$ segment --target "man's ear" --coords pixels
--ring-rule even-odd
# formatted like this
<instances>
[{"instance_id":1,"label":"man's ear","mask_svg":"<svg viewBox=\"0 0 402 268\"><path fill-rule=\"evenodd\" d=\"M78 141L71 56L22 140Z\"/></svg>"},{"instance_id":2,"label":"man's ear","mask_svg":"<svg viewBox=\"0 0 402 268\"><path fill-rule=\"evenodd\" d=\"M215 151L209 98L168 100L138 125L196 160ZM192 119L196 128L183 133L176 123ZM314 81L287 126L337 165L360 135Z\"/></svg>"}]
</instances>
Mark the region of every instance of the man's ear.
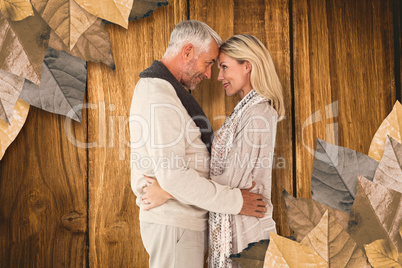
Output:
<instances>
[{"instance_id":1,"label":"man's ear","mask_svg":"<svg viewBox=\"0 0 402 268\"><path fill-rule=\"evenodd\" d=\"M183 60L184 61L186 62L190 60L194 57L194 46L190 43L183 47L182 51L181 52L181 56Z\"/></svg>"}]
</instances>

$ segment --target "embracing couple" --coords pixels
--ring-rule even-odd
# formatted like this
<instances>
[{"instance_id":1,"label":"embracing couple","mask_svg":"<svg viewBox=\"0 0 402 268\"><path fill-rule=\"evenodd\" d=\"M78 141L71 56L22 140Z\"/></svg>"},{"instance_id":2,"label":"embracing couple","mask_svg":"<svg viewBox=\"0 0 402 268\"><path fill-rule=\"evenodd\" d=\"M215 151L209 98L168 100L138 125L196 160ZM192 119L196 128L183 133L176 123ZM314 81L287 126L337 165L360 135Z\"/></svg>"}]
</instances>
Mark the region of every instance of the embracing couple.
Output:
<instances>
[{"instance_id":1,"label":"embracing couple","mask_svg":"<svg viewBox=\"0 0 402 268\"><path fill-rule=\"evenodd\" d=\"M140 79L135 88L130 114L135 120L130 120L131 145L131 185L140 207L140 225L142 241L150 257L149 264L151 268L203 267L205 253L208 248L208 267L237 267L228 256L242 251L250 243L269 238L270 232L276 232L275 223L272 218L271 187L272 169L277 121L284 116L282 88L268 50L256 37L249 35L236 35L223 42L217 33L202 21L189 20L180 22L171 33L170 43L161 61L154 61L150 67L140 73ZM241 100L213 138L211 126L200 106L186 89L193 90L200 81L211 78L211 67L216 61L219 69L218 79L228 95L239 95Z\"/></svg>"}]
</instances>

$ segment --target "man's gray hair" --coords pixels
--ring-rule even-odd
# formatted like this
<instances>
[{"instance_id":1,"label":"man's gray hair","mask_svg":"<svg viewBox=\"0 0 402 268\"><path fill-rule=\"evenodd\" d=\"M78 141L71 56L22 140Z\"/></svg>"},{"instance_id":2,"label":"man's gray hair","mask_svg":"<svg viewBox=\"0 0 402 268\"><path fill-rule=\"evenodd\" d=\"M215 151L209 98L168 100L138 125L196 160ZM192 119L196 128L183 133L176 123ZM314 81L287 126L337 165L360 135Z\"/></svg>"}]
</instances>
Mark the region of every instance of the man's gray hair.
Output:
<instances>
[{"instance_id":1,"label":"man's gray hair","mask_svg":"<svg viewBox=\"0 0 402 268\"><path fill-rule=\"evenodd\" d=\"M177 24L173 31L172 31L169 44L163 57L168 58L177 55L185 45L191 43L194 47L196 51L196 56L204 52L208 52L209 47L212 40L216 41L216 42L219 47L222 43L220 36L210 27L205 23L200 21L194 20L186 20Z\"/></svg>"}]
</instances>

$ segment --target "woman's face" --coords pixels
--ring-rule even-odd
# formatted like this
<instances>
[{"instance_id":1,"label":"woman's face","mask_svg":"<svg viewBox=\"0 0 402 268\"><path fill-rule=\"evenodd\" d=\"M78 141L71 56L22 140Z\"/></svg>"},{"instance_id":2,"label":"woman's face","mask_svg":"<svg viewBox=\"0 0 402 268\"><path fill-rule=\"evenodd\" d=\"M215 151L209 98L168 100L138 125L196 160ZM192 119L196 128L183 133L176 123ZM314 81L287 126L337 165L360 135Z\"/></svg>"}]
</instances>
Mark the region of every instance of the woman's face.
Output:
<instances>
[{"instance_id":1,"label":"woman's face","mask_svg":"<svg viewBox=\"0 0 402 268\"><path fill-rule=\"evenodd\" d=\"M251 64L247 61L242 64L238 63L238 61L222 52L218 56L218 66L219 70L218 81L222 82L227 95L230 96L237 94L242 98L248 94L252 89L250 81Z\"/></svg>"}]
</instances>

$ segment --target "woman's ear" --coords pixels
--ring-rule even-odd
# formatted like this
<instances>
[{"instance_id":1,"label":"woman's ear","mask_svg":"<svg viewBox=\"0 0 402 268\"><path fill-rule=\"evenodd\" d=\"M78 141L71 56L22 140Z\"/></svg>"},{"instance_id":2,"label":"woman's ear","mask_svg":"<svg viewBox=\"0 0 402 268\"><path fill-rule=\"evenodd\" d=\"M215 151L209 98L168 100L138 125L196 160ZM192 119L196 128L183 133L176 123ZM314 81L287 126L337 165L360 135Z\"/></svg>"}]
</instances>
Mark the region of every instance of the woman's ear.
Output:
<instances>
[{"instance_id":1,"label":"woman's ear","mask_svg":"<svg viewBox=\"0 0 402 268\"><path fill-rule=\"evenodd\" d=\"M245 67L246 73L250 73L252 69L252 66L250 62L249 61L245 61Z\"/></svg>"}]
</instances>

